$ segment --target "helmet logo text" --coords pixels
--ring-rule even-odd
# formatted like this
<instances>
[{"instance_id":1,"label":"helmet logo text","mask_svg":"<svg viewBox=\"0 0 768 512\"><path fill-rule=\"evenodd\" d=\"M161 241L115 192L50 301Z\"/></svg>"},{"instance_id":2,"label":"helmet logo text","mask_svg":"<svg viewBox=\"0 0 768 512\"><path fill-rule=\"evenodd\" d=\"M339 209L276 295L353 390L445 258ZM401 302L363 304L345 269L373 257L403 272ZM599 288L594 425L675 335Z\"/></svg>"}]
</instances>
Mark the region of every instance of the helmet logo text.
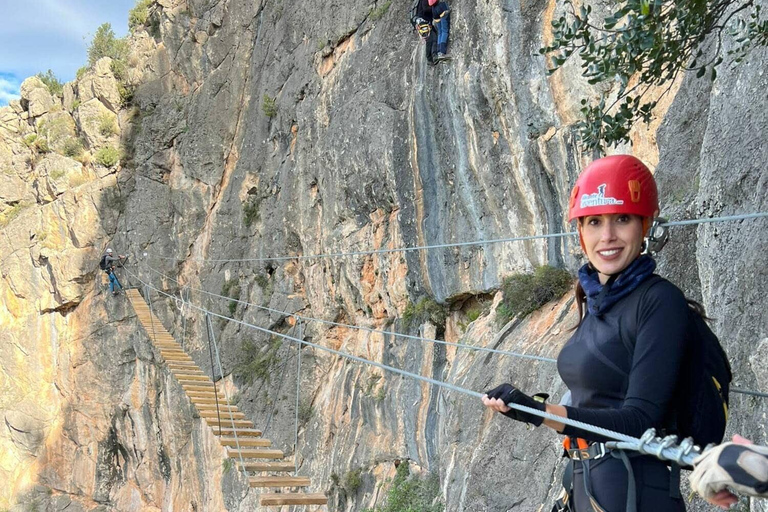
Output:
<instances>
[{"instance_id":1,"label":"helmet logo text","mask_svg":"<svg viewBox=\"0 0 768 512\"><path fill-rule=\"evenodd\" d=\"M625 202L622 200L618 200L612 197L605 197L606 184L598 185L598 192L591 194L585 194L581 196L580 207L582 208L599 206L610 205L621 205Z\"/></svg>"}]
</instances>

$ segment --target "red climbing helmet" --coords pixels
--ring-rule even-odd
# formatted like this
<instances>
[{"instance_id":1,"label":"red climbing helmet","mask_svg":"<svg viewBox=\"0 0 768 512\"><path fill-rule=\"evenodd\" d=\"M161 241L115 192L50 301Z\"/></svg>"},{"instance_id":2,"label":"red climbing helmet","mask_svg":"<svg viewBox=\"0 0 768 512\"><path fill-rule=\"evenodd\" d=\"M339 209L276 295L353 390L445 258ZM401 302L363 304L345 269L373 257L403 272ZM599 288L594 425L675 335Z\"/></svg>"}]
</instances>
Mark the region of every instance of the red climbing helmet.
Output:
<instances>
[{"instance_id":1,"label":"red climbing helmet","mask_svg":"<svg viewBox=\"0 0 768 512\"><path fill-rule=\"evenodd\" d=\"M430 6L434 6L437 2L439 0L428 0L429 7Z\"/></svg>"},{"instance_id":2,"label":"red climbing helmet","mask_svg":"<svg viewBox=\"0 0 768 512\"><path fill-rule=\"evenodd\" d=\"M569 207L569 221L583 216L621 213L638 215L644 218L652 218L658 216L659 208L657 187L653 176L645 164L632 155L613 155L596 160L586 167L578 178L570 196Z\"/></svg>"}]
</instances>

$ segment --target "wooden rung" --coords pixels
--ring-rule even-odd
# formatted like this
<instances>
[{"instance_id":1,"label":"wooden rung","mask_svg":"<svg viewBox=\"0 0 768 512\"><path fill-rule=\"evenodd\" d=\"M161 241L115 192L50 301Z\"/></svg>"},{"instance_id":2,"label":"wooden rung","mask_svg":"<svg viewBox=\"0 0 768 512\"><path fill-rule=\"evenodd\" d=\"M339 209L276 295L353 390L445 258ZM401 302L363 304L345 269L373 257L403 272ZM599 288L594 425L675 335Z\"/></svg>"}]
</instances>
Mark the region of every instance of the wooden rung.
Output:
<instances>
[{"instance_id":1,"label":"wooden rung","mask_svg":"<svg viewBox=\"0 0 768 512\"><path fill-rule=\"evenodd\" d=\"M218 412L214 409L204 409L202 410L198 409L199 415L204 418L216 418L220 417L222 422L231 418L238 419L244 419L245 417L244 413L237 411L228 411L222 410Z\"/></svg>"},{"instance_id":2,"label":"wooden rung","mask_svg":"<svg viewBox=\"0 0 768 512\"><path fill-rule=\"evenodd\" d=\"M200 403L193 401L194 405L200 410L221 410L223 414L230 412L228 411L237 412L242 412L235 406L231 406L222 401L219 401L218 408L216 402L206 403Z\"/></svg>"},{"instance_id":3,"label":"wooden rung","mask_svg":"<svg viewBox=\"0 0 768 512\"><path fill-rule=\"evenodd\" d=\"M206 373L201 370L197 370L189 368L171 368L172 372L177 376L182 376L186 375L193 376L203 376L208 377Z\"/></svg>"},{"instance_id":4,"label":"wooden rung","mask_svg":"<svg viewBox=\"0 0 768 512\"><path fill-rule=\"evenodd\" d=\"M224 446L230 446L235 448L239 445L241 447L270 447L272 444L270 440L261 438L243 437L238 432L238 438L232 437L220 437L219 442Z\"/></svg>"},{"instance_id":5,"label":"wooden rung","mask_svg":"<svg viewBox=\"0 0 768 512\"><path fill-rule=\"evenodd\" d=\"M194 397L190 397L191 402L197 407L202 406L211 406L215 407L217 403L221 406L222 404L226 404L226 401L223 397L219 397L218 403L212 394L208 397L200 397L198 396Z\"/></svg>"},{"instance_id":6,"label":"wooden rung","mask_svg":"<svg viewBox=\"0 0 768 512\"><path fill-rule=\"evenodd\" d=\"M198 385L190 384L182 384L182 386L185 390L190 391L204 391L211 390L213 393L213 385L209 386Z\"/></svg>"},{"instance_id":7,"label":"wooden rung","mask_svg":"<svg viewBox=\"0 0 768 512\"><path fill-rule=\"evenodd\" d=\"M241 428L243 429L238 428L236 430L238 437L257 437L262 435L262 431L257 429ZM225 436L233 436L234 432L232 428L223 428L219 429L216 427L212 427L213 433L218 436L222 435Z\"/></svg>"},{"instance_id":8,"label":"wooden rung","mask_svg":"<svg viewBox=\"0 0 768 512\"><path fill-rule=\"evenodd\" d=\"M190 398L207 398L214 399L215 392L213 386L210 387L202 391L188 391L187 394ZM219 391L218 396L220 401L225 401L225 396L221 393Z\"/></svg>"},{"instance_id":9,"label":"wooden rung","mask_svg":"<svg viewBox=\"0 0 768 512\"><path fill-rule=\"evenodd\" d=\"M232 420L221 418L221 427L231 429L233 421L235 428L245 427L243 428L253 428L253 423L249 420L242 420L238 419ZM217 418L204 418L208 424L212 427L217 427L219 426Z\"/></svg>"},{"instance_id":10,"label":"wooden rung","mask_svg":"<svg viewBox=\"0 0 768 512\"><path fill-rule=\"evenodd\" d=\"M245 471L258 472L293 472L295 469L295 464L291 461L267 462L246 461L244 465Z\"/></svg>"},{"instance_id":11,"label":"wooden rung","mask_svg":"<svg viewBox=\"0 0 768 512\"><path fill-rule=\"evenodd\" d=\"M259 476L257 477L250 477L249 480L250 487L302 487L311 485L311 481L309 477L287 476Z\"/></svg>"},{"instance_id":12,"label":"wooden rung","mask_svg":"<svg viewBox=\"0 0 768 512\"><path fill-rule=\"evenodd\" d=\"M193 402L199 400L203 401L200 403L216 403L216 394L214 392L213 387L211 387L210 391L188 391L187 395ZM226 397L220 393L218 395L218 403L226 403Z\"/></svg>"},{"instance_id":13,"label":"wooden rung","mask_svg":"<svg viewBox=\"0 0 768 512\"><path fill-rule=\"evenodd\" d=\"M173 372L179 381L186 381L184 380L193 381L210 381L210 377L209 377L201 372L201 374L177 373Z\"/></svg>"},{"instance_id":14,"label":"wooden rung","mask_svg":"<svg viewBox=\"0 0 768 512\"><path fill-rule=\"evenodd\" d=\"M272 449L250 449L246 448L238 450L236 449L228 448L227 453L230 458L239 459L242 454L242 458L269 459L281 459L285 456L282 450Z\"/></svg>"},{"instance_id":15,"label":"wooden rung","mask_svg":"<svg viewBox=\"0 0 768 512\"><path fill-rule=\"evenodd\" d=\"M262 493L260 496L260 506L267 506L294 505L314 505L312 504L322 505L327 504L327 497L323 494L316 493L312 494L304 493Z\"/></svg>"}]
</instances>

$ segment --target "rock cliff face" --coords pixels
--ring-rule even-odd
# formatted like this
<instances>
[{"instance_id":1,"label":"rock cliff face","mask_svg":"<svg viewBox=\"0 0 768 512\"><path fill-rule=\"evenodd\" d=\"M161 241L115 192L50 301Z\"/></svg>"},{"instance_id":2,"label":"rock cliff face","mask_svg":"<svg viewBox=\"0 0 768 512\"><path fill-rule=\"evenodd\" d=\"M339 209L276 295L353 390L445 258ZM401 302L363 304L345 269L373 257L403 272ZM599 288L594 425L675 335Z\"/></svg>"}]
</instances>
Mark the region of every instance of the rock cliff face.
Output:
<instances>
[{"instance_id":1,"label":"rock cliff face","mask_svg":"<svg viewBox=\"0 0 768 512\"><path fill-rule=\"evenodd\" d=\"M252 510L257 496L222 466L218 443L189 407L151 347L125 301L107 296L96 264L104 247L143 258L131 271L174 296L187 284L192 303L288 335L299 333L292 314L555 358L575 319L570 296L501 327L492 307L503 276L547 264L574 269L581 263L574 238L344 257L268 260L272 256L300 256L447 243L564 231L568 191L584 162L573 129L581 93L595 94L570 65L548 78L537 49L550 38L549 22L562 8L553 1L524 3L459 0L452 3L451 62L430 68L407 20L410 2L247 2L240 0L161 0L152 6L152 35L140 29L133 37L126 80L136 91L125 104L108 60L101 61L56 99L37 78L24 81L21 101L0 109L0 296L1 355L0 508L46 506L50 510ZM538 510L556 495L559 475L558 437L490 415L474 400L305 347L299 391L300 433L297 454L301 469L330 494L331 510L359 510L381 502L397 461L410 460L412 468L437 475L446 510ZM657 122L634 130L635 154L656 165L664 214L677 219L766 211L767 52L762 49L712 83L685 77ZM704 303L732 359L738 387L767 390L768 231L764 220L677 228L660 259L660 271ZM504 380L559 396L563 390L554 366L306 321L300 327L306 340L479 391ZM293 450L297 348L235 323L213 319L227 384L238 391L239 405L286 453ZM201 366L211 369L202 314L154 293L152 305ZM766 443L766 400L733 395L733 429ZM449 316L439 326L411 312L424 296L445 306ZM123 146L121 162L110 166L104 150ZM199 289L252 303L248 306L200 293ZM344 481L349 473L360 475L358 486ZM124 271L125 284L140 284Z\"/></svg>"}]
</instances>

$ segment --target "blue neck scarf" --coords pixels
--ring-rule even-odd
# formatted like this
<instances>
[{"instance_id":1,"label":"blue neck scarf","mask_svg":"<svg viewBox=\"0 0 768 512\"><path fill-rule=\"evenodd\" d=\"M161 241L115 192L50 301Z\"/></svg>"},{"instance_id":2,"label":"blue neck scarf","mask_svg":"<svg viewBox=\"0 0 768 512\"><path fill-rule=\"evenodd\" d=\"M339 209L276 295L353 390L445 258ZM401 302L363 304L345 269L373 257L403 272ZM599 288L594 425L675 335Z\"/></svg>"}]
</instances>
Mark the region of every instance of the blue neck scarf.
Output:
<instances>
[{"instance_id":1,"label":"blue neck scarf","mask_svg":"<svg viewBox=\"0 0 768 512\"><path fill-rule=\"evenodd\" d=\"M637 258L623 271L617 276L613 282L609 281L604 287L599 281L598 272L587 263L579 269L578 276L580 283L586 294L588 312L593 315L599 315L605 312L614 304L637 288L645 279L653 273L656 267L656 261L648 255L642 255Z\"/></svg>"}]
</instances>

